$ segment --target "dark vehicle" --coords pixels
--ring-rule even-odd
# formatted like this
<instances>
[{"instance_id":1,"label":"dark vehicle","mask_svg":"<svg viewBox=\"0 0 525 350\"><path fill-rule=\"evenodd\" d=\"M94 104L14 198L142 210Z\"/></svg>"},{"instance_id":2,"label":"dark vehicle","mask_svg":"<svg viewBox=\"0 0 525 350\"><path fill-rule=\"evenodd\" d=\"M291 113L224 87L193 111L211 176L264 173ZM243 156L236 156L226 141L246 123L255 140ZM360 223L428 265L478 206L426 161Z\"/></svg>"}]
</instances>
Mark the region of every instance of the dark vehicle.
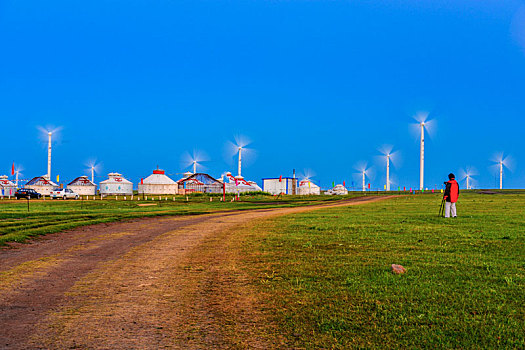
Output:
<instances>
[{"instance_id":1,"label":"dark vehicle","mask_svg":"<svg viewBox=\"0 0 525 350\"><path fill-rule=\"evenodd\" d=\"M30 199L32 198L39 199L43 196L41 194L32 189L20 189L16 191L15 194L16 199L24 198L25 199Z\"/></svg>"}]
</instances>

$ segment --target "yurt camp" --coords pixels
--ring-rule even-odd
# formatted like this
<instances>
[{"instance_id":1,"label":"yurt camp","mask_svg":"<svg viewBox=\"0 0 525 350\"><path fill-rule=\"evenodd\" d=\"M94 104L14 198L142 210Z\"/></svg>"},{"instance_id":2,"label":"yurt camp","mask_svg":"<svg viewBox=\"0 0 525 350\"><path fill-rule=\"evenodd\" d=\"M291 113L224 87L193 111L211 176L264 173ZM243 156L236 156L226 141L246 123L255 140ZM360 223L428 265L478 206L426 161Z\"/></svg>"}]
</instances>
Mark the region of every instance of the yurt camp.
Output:
<instances>
[{"instance_id":1,"label":"yurt camp","mask_svg":"<svg viewBox=\"0 0 525 350\"><path fill-rule=\"evenodd\" d=\"M50 180L47 179L43 176L39 176L32 179L28 182L26 183L24 187L30 189L32 189L44 196L49 196L51 192L53 189L58 187L58 185Z\"/></svg>"},{"instance_id":2,"label":"yurt camp","mask_svg":"<svg viewBox=\"0 0 525 350\"><path fill-rule=\"evenodd\" d=\"M155 169L151 175L141 181L141 182L138 186L138 192L141 194L150 194L154 195L169 194L178 194L179 184L173 180L166 175L164 170Z\"/></svg>"},{"instance_id":3,"label":"yurt camp","mask_svg":"<svg viewBox=\"0 0 525 350\"><path fill-rule=\"evenodd\" d=\"M99 187L100 191L100 194L107 195L129 195L133 194L133 184L122 176L120 173L114 173L108 173L108 179L101 182Z\"/></svg>"},{"instance_id":4,"label":"yurt camp","mask_svg":"<svg viewBox=\"0 0 525 350\"><path fill-rule=\"evenodd\" d=\"M298 195L320 195L320 187L318 186L310 180L308 179L304 179L299 182L298 191Z\"/></svg>"},{"instance_id":5,"label":"yurt camp","mask_svg":"<svg viewBox=\"0 0 525 350\"><path fill-rule=\"evenodd\" d=\"M80 195L96 195L96 191L97 187L87 176L80 176L75 179L67 185L67 188Z\"/></svg>"},{"instance_id":6,"label":"yurt camp","mask_svg":"<svg viewBox=\"0 0 525 350\"><path fill-rule=\"evenodd\" d=\"M3 196L9 197L10 196L14 196L15 193L17 189L15 183L9 180L7 175L4 175L0 176L0 195Z\"/></svg>"}]
</instances>

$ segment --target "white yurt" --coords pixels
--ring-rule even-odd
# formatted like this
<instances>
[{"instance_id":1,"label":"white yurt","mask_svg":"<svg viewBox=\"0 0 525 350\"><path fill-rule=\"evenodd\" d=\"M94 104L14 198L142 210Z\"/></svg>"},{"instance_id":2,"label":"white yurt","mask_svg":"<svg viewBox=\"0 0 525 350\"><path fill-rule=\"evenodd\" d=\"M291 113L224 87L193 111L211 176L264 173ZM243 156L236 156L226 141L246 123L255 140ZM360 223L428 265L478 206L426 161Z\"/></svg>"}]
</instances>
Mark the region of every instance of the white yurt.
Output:
<instances>
[{"instance_id":1,"label":"white yurt","mask_svg":"<svg viewBox=\"0 0 525 350\"><path fill-rule=\"evenodd\" d=\"M34 190L42 195L49 196L52 190L53 191L56 187L57 189L58 185L50 180L43 176L38 176L26 183L24 187L29 189L33 189Z\"/></svg>"},{"instance_id":2,"label":"white yurt","mask_svg":"<svg viewBox=\"0 0 525 350\"><path fill-rule=\"evenodd\" d=\"M320 195L320 187L318 186L310 180L306 179L299 182L298 191L298 195Z\"/></svg>"},{"instance_id":3,"label":"white yurt","mask_svg":"<svg viewBox=\"0 0 525 350\"><path fill-rule=\"evenodd\" d=\"M100 194L109 195L129 195L133 194L133 184L122 176L120 173L108 173L108 179L100 182L99 188Z\"/></svg>"},{"instance_id":4,"label":"white yurt","mask_svg":"<svg viewBox=\"0 0 525 350\"><path fill-rule=\"evenodd\" d=\"M325 194L330 195L346 195L348 194L348 190L341 184L339 184L337 185L331 189L325 192Z\"/></svg>"},{"instance_id":5,"label":"white yurt","mask_svg":"<svg viewBox=\"0 0 525 350\"><path fill-rule=\"evenodd\" d=\"M9 180L7 175L4 175L0 176L0 196L6 196L6 197L10 196L14 196L15 193L17 189L15 183Z\"/></svg>"},{"instance_id":6,"label":"white yurt","mask_svg":"<svg viewBox=\"0 0 525 350\"><path fill-rule=\"evenodd\" d=\"M178 194L178 183L173 180L166 175L164 170L157 169L153 170L153 174L142 180L138 187L138 192L140 193L157 195L166 194Z\"/></svg>"},{"instance_id":7,"label":"white yurt","mask_svg":"<svg viewBox=\"0 0 525 350\"><path fill-rule=\"evenodd\" d=\"M80 176L75 179L67 185L67 188L80 195L96 195L96 191L97 187L87 176Z\"/></svg>"},{"instance_id":8,"label":"white yurt","mask_svg":"<svg viewBox=\"0 0 525 350\"><path fill-rule=\"evenodd\" d=\"M226 180L222 180L226 183L226 192L231 193L237 193L250 192L261 191L263 190L259 187L255 181L249 181L245 180L242 176L238 176L234 177L230 172L227 172L225 176L226 176Z\"/></svg>"}]
</instances>

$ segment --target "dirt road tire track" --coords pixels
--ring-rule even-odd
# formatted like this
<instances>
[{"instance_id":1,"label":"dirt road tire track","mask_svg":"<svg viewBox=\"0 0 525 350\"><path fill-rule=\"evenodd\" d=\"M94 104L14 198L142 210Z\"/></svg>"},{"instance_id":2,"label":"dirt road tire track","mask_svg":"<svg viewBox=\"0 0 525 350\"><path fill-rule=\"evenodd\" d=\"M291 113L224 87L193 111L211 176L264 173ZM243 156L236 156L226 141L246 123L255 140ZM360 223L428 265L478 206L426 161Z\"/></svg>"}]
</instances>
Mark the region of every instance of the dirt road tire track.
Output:
<instances>
[{"instance_id":1,"label":"dirt road tire track","mask_svg":"<svg viewBox=\"0 0 525 350\"><path fill-rule=\"evenodd\" d=\"M254 220L317 209L324 206L260 210L189 217L167 217L136 220L132 222L96 225L48 236L22 248L0 251L0 348L135 348L259 348L278 347L278 339L265 339L258 334L257 325L265 322L257 311L257 297L247 284L246 277L235 265L237 251L227 249L230 229ZM384 198L362 198L327 206L352 205Z\"/></svg>"}]
</instances>

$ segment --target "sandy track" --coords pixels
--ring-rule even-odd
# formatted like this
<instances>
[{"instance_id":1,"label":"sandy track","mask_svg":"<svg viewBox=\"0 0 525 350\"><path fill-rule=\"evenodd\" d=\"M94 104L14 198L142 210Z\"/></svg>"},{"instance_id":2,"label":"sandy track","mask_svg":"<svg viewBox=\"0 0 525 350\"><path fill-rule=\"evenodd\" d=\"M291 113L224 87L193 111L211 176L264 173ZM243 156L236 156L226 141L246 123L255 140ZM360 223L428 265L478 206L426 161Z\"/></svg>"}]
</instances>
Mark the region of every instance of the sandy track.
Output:
<instances>
[{"instance_id":1,"label":"sandy track","mask_svg":"<svg viewBox=\"0 0 525 350\"><path fill-rule=\"evenodd\" d=\"M170 217L142 219L124 223L102 224L51 235L18 249L5 249L0 251L0 348L118 348L125 349L190 348L265 348L278 346L278 339L264 339L258 335L258 325L264 322L257 311L257 298L246 282L246 277L236 266L238 251L228 248L231 229L253 220L317 209L321 207L351 205L383 199L368 197L323 206L259 210L188 217Z\"/></svg>"}]
</instances>

